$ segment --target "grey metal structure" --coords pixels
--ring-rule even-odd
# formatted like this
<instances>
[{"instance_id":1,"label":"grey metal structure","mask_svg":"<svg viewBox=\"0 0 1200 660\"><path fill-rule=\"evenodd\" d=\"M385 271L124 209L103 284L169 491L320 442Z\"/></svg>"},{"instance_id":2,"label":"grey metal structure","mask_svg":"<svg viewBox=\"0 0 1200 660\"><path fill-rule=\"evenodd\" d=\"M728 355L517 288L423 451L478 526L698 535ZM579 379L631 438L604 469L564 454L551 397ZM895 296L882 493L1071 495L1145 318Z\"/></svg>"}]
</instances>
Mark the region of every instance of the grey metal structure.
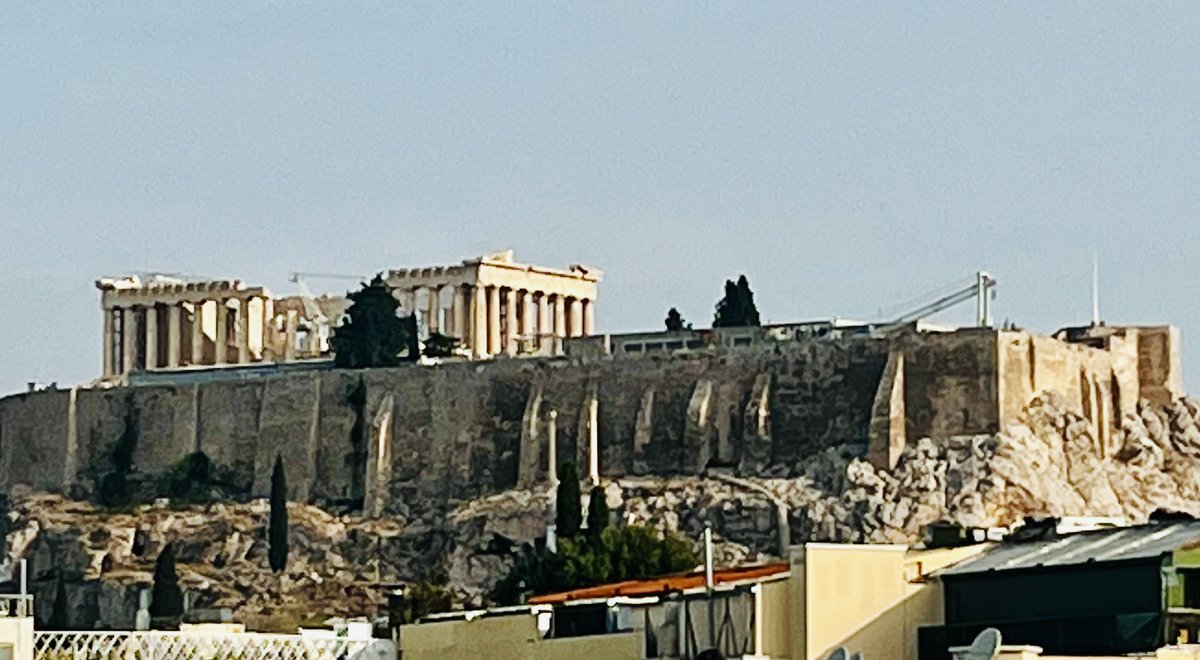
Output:
<instances>
[{"instance_id":1,"label":"grey metal structure","mask_svg":"<svg viewBox=\"0 0 1200 660\"><path fill-rule=\"evenodd\" d=\"M1200 521L1166 521L1132 527L1081 532L1034 541L1003 543L976 558L942 571L940 575L962 575L987 572L1117 561L1158 557L1187 544L1200 541Z\"/></svg>"}]
</instances>

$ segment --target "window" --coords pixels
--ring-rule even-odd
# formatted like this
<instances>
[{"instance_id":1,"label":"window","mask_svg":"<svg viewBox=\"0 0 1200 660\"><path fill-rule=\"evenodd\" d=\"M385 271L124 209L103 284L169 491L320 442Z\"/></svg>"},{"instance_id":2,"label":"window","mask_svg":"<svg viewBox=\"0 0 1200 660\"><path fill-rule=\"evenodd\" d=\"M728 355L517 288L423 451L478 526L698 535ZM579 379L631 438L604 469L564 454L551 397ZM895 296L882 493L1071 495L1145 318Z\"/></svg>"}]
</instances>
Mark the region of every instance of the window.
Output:
<instances>
[{"instance_id":1,"label":"window","mask_svg":"<svg viewBox=\"0 0 1200 660\"><path fill-rule=\"evenodd\" d=\"M1187 608L1196 609L1200 609L1200 569L1179 569L1179 573L1183 588L1183 606Z\"/></svg>"},{"instance_id":2,"label":"window","mask_svg":"<svg viewBox=\"0 0 1200 660\"><path fill-rule=\"evenodd\" d=\"M567 606L556 608L554 613L552 638L562 638L605 634L612 631L609 609L605 603L587 605Z\"/></svg>"}]
</instances>

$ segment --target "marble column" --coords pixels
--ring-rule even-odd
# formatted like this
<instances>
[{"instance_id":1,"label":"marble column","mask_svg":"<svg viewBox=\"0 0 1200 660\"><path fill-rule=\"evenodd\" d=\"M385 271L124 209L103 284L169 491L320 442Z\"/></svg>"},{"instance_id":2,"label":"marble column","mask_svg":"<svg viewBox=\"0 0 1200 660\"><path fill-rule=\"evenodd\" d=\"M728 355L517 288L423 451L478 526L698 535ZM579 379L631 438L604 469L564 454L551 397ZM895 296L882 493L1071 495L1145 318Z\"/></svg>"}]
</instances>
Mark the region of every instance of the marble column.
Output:
<instances>
[{"instance_id":1,"label":"marble column","mask_svg":"<svg viewBox=\"0 0 1200 660\"><path fill-rule=\"evenodd\" d=\"M453 300L452 305L452 317L453 321L451 332L455 337L459 338L462 344L466 346L467 332L467 317L465 293L461 286L453 286L452 289Z\"/></svg>"},{"instance_id":2,"label":"marble column","mask_svg":"<svg viewBox=\"0 0 1200 660\"><path fill-rule=\"evenodd\" d=\"M171 368L176 368L180 365L182 356L181 339L181 321L182 309L180 303L172 303L167 308L167 346L166 367Z\"/></svg>"},{"instance_id":3,"label":"marble column","mask_svg":"<svg viewBox=\"0 0 1200 660\"><path fill-rule=\"evenodd\" d=\"M193 313L191 331L191 348L190 365L199 365L204 364L204 341L205 337L204 328L204 301L198 301L193 303Z\"/></svg>"},{"instance_id":4,"label":"marble column","mask_svg":"<svg viewBox=\"0 0 1200 660\"><path fill-rule=\"evenodd\" d=\"M515 355L518 351L518 323L517 292L511 288L507 288L504 293L505 303L505 319L504 336L505 352L511 355Z\"/></svg>"},{"instance_id":5,"label":"marble column","mask_svg":"<svg viewBox=\"0 0 1200 660\"><path fill-rule=\"evenodd\" d=\"M558 484L557 441L557 411L552 410L548 412L546 421L547 429L547 451L548 461L547 465L548 471L547 475L549 484L553 486ZM557 502L555 502L555 507L557 510Z\"/></svg>"},{"instance_id":6,"label":"marble column","mask_svg":"<svg viewBox=\"0 0 1200 660\"><path fill-rule=\"evenodd\" d=\"M585 299L582 302L582 334L585 336L591 336L595 334L594 301Z\"/></svg>"},{"instance_id":7,"label":"marble column","mask_svg":"<svg viewBox=\"0 0 1200 660\"><path fill-rule=\"evenodd\" d=\"M221 365L226 363L226 357L228 338L228 307L227 300L223 299L216 299L214 364Z\"/></svg>"},{"instance_id":8,"label":"marble column","mask_svg":"<svg viewBox=\"0 0 1200 660\"><path fill-rule=\"evenodd\" d=\"M567 311L566 298L559 294L554 295L554 322L553 333L556 338L560 339L567 336Z\"/></svg>"},{"instance_id":9,"label":"marble column","mask_svg":"<svg viewBox=\"0 0 1200 660\"><path fill-rule=\"evenodd\" d=\"M416 310L416 293L414 289L409 289L405 290L397 290L396 296L400 304L401 313L406 316L414 314Z\"/></svg>"},{"instance_id":10,"label":"marble column","mask_svg":"<svg viewBox=\"0 0 1200 660\"><path fill-rule=\"evenodd\" d=\"M235 342L237 349L237 358L238 364L245 364L250 362L250 314L249 310L250 306L250 302L249 298L240 298L237 302L237 328Z\"/></svg>"},{"instance_id":11,"label":"marble column","mask_svg":"<svg viewBox=\"0 0 1200 660\"><path fill-rule=\"evenodd\" d=\"M551 318L550 296L544 292L539 292L537 296L538 303L536 324L539 345L539 349L547 348L547 336L551 334L553 329Z\"/></svg>"},{"instance_id":12,"label":"marble column","mask_svg":"<svg viewBox=\"0 0 1200 660\"><path fill-rule=\"evenodd\" d=\"M487 288L488 294L487 327L487 342L488 348L487 352L489 356L497 355L501 350L500 288L497 286L492 286Z\"/></svg>"},{"instance_id":13,"label":"marble column","mask_svg":"<svg viewBox=\"0 0 1200 660\"><path fill-rule=\"evenodd\" d=\"M427 333L432 334L440 332L440 315L441 311L440 294L440 289L431 287L425 289L428 294L425 317Z\"/></svg>"},{"instance_id":14,"label":"marble column","mask_svg":"<svg viewBox=\"0 0 1200 660\"><path fill-rule=\"evenodd\" d=\"M145 352L144 367L147 371L158 368L159 364L158 359L158 309L156 305L152 304L146 307L145 318Z\"/></svg>"},{"instance_id":15,"label":"marble column","mask_svg":"<svg viewBox=\"0 0 1200 660\"><path fill-rule=\"evenodd\" d=\"M108 377L114 375L115 359L115 328L114 315L118 311L115 309L103 308L104 321L103 342L103 376Z\"/></svg>"},{"instance_id":16,"label":"marble column","mask_svg":"<svg viewBox=\"0 0 1200 660\"><path fill-rule=\"evenodd\" d=\"M452 286L447 285L439 289L439 300L442 299L443 294L448 295L450 299L450 304L444 308L441 329L442 334L453 337L460 336L456 333L455 326L456 322L453 296L454 291Z\"/></svg>"},{"instance_id":17,"label":"marble column","mask_svg":"<svg viewBox=\"0 0 1200 660\"><path fill-rule=\"evenodd\" d=\"M570 299L569 320L569 335L572 337L578 337L583 335L583 308L582 301L577 298Z\"/></svg>"},{"instance_id":18,"label":"marble column","mask_svg":"<svg viewBox=\"0 0 1200 660\"><path fill-rule=\"evenodd\" d=\"M488 330L487 326L488 314L487 293L482 286L472 286L470 293L471 297L471 322L470 343L472 354L476 359L487 357Z\"/></svg>"},{"instance_id":19,"label":"marble column","mask_svg":"<svg viewBox=\"0 0 1200 660\"><path fill-rule=\"evenodd\" d=\"M285 314L284 344L283 348L284 360L288 362L294 361L296 357L296 342L298 319L298 314L296 310L287 310Z\"/></svg>"},{"instance_id":20,"label":"marble column","mask_svg":"<svg viewBox=\"0 0 1200 660\"><path fill-rule=\"evenodd\" d=\"M521 337L527 340L533 339L532 345L536 345L537 325L538 313L533 292L525 290L520 292L519 317L519 333Z\"/></svg>"},{"instance_id":21,"label":"marble column","mask_svg":"<svg viewBox=\"0 0 1200 660\"><path fill-rule=\"evenodd\" d=\"M261 336L259 343L259 360L265 362L274 362L278 360L278 351L277 346L278 334L274 322L275 317L274 300L263 296L260 300L261 313L259 317Z\"/></svg>"},{"instance_id":22,"label":"marble column","mask_svg":"<svg viewBox=\"0 0 1200 660\"><path fill-rule=\"evenodd\" d=\"M137 363L136 356L138 344L137 339L138 328L137 315L137 308L131 306L125 308L123 312L122 335L123 344L122 349L122 373L128 374L133 371Z\"/></svg>"}]
</instances>

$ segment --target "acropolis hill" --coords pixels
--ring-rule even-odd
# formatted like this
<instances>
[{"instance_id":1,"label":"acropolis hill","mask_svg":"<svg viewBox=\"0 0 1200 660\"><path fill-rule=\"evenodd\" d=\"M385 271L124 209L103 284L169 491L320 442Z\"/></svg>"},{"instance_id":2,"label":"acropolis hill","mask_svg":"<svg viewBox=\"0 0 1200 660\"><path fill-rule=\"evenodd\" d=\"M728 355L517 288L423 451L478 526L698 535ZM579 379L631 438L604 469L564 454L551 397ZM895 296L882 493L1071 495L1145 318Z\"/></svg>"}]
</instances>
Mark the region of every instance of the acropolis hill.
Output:
<instances>
[{"instance_id":1,"label":"acropolis hill","mask_svg":"<svg viewBox=\"0 0 1200 660\"><path fill-rule=\"evenodd\" d=\"M396 271L389 278L440 293L401 290L402 308L423 311L425 327L466 330L471 354L434 364L354 371L333 369L313 339L311 356L293 351L302 302L281 303L260 289L188 283L101 282L106 313L105 372L96 386L24 393L0 399L0 477L6 489L88 496L110 445L132 424L136 426L135 465L142 479L161 474L197 450L232 471L244 496L265 497L275 456L283 456L293 502L351 513L348 525L387 520L400 525L377 546L389 579L411 579L431 565L446 565L463 600L476 601L509 559L510 547L543 533L554 464L572 460L586 479L606 485L612 507L626 516L695 532L708 520L732 554L778 553L781 545L811 539L917 542L925 525L941 521L983 526L1010 524L1028 514L1145 516L1158 507L1193 510L1200 499L1198 406L1182 398L1178 330L1168 326L1094 326L1064 329L1051 336L987 327L934 331L915 324L883 332L818 323L618 336L594 335L597 270L517 268L509 256L463 263L476 284L451 284L460 267ZM486 280L492 260L538 286ZM140 562L106 540L86 553ZM366 545L341 550L362 574ZM102 560L90 560L83 575L105 580ZM19 548L10 544L10 559L39 546L29 539ZM45 547L89 543L78 533ZM180 562L209 560L202 548Z\"/></svg>"}]
</instances>

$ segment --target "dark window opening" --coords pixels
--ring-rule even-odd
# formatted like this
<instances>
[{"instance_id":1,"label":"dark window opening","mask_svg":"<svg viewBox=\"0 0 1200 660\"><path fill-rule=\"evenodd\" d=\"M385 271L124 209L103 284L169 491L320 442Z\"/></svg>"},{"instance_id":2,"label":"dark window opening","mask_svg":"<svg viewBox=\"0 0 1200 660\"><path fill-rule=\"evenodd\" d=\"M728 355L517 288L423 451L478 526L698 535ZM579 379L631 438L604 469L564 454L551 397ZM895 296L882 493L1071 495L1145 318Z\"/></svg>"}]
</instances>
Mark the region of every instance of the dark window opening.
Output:
<instances>
[{"instance_id":1,"label":"dark window opening","mask_svg":"<svg viewBox=\"0 0 1200 660\"><path fill-rule=\"evenodd\" d=\"M1183 605L1188 608L1195 609L1200 609L1200 569L1179 570L1183 585Z\"/></svg>"}]
</instances>

